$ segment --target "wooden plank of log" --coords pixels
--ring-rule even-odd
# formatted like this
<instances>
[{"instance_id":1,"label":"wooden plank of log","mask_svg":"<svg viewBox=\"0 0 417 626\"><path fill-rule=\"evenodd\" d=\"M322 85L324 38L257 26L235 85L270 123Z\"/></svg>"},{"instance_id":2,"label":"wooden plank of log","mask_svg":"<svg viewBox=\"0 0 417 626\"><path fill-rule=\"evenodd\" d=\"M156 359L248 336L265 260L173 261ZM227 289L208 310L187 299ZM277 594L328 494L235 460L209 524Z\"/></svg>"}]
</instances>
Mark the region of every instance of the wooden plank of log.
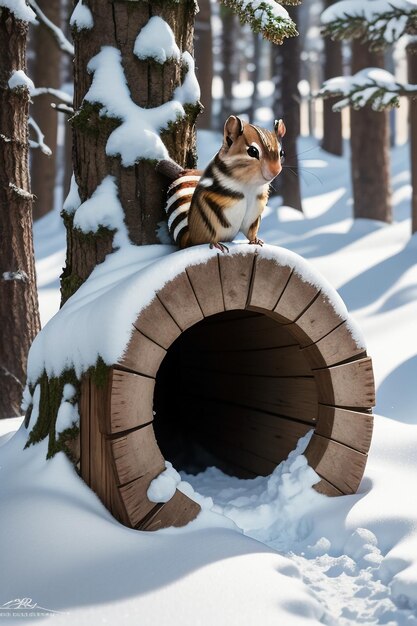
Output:
<instances>
[{"instance_id":1,"label":"wooden plank of log","mask_svg":"<svg viewBox=\"0 0 417 626\"><path fill-rule=\"evenodd\" d=\"M247 416L250 411L246 410L246 416L239 414L238 407L233 411L228 411L229 407L224 407L223 409L207 417L194 422L194 429L191 424L190 431L203 446L207 438L219 437L233 447L251 452L276 464L287 458L288 454L295 448L298 440L310 430L312 426L284 419L277 420L274 428L267 427L258 423L252 417Z\"/></svg>"},{"instance_id":2,"label":"wooden plank of log","mask_svg":"<svg viewBox=\"0 0 417 626\"><path fill-rule=\"evenodd\" d=\"M315 286L303 281L297 273L293 272L277 304L274 309L274 313L280 321L287 322L295 321L312 303L319 293L319 289Z\"/></svg>"},{"instance_id":3,"label":"wooden plank of log","mask_svg":"<svg viewBox=\"0 0 417 626\"><path fill-rule=\"evenodd\" d=\"M321 476L345 494L351 494L356 493L363 475L367 459L367 455L344 445L316 434L314 434L306 450L305 455L309 463L317 472Z\"/></svg>"},{"instance_id":4,"label":"wooden plank of log","mask_svg":"<svg viewBox=\"0 0 417 626\"><path fill-rule=\"evenodd\" d=\"M254 264L255 258L255 254L235 254L231 255L223 254L219 258L221 279L225 310L241 309L245 309L249 293Z\"/></svg>"},{"instance_id":5,"label":"wooden plank of log","mask_svg":"<svg viewBox=\"0 0 417 626\"><path fill-rule=\"evenodd\" d=\"M224 305L222 287L220 276L218 254L203 264L195 265L187 267L186 271L196 297L203 313L205 317L207 317L218 313L224 311Z\"/></svg>"},{"instance_id":6,"label":"wooden plank of log","mask_svg":"<svg viewBox=\"0 0 417 626\"><path fill-rule=\"evenodd\" d=\"M111 391L111 395L108 404L108 408L104 411L100 426L103 433L110 434L119 433L151 422L153 418L153 397L155 382L153 378L146 377L133 373L121 370L112 369L110 375L109 386Z\"/></svg>"},{"instance_id":7,"label":"wooden plank of log","mask_svg":"<svg viewBox=\"0 0 417 626\"><path fill-rule=\"evenodd\" d=\"M327 496L333 497L335 496L346 495L342 491L337 488L322 477L321 478L320 482L316 483L313 487L317 492Z\"/></svg>"},{"instance_id":8,"label":"wooden plank of log","mask_svg":"<svg viewBox=\"0 0 417 626\"><path fill-rule=\"evenodd\" d=\"M196 517L201 509L199 505L177 489L174 496L167 502L158 507L145 519L136 527L141 530L153 531L172 526L177 527L183 526Z\"/></svg>"},{"instance_id":9,"label":"wooden plank of log","mask_svg":"<svg viewBox=\"0 0 417 626\"><path fill-rule=\"evenodd\" d=\"M320 368L337 364L360 355L367 356L363 347L358 346L347 326L346 322L344 322L330 333L309 347L303 348L303 352L306 356L312 368Z\"/></svg>"},{"instance_id":10,"label":"wooden plank of log","mask_svg":"<svg viewBox=\"0 0 417 626\"><path fill-rule=\"evenodd\" d=\"M156 504L148 499L147 494L148 489L151 482L158 474L147 473L147 474L136 479L118 488L121 497L124 503L129 519L129 524L134 528L152 511L156 509Z\"/></svg>"},{"instance_id":11,"label":"wooden plank of log","mask_svg":"<svg viewBox=\"0 0 417 626\"><path fill-rule=\"evenodd\" d=\"M226 318L224 322L219 321L215 324L209 324L208 319L204 326L197 326L188 331L188 341L187 345L198 350L218 351L219 349L223 351L233 350L231 351L271 348L294 345L298 345L296 340L288 333L285 326L266 316L257 316L244 319L229 320Z\"/></svg>"},{"instance_id":12,"label":"wooden plank of log","mask_svg":"<svg viewBox=\"0 0 417 626\"><path fill-rule=\"evenodd\" d=\"M118 360L118 365L143 375L155 377L162 361L166 354L166 350L154 342L144 335L134 327L132 327L132 334L128 345L123 356Z\"/></svg>"},{"instance_id":13,"label":"wooden plank of log","mask_svg":"<svg viewBox=\"0 0 417 626\"><path fill-rule=\"evenodd\" d=\"M373 424L373 415L370 413L364 413L335 407L324 405L319 405L319 415L316 430L316 434L329 438L353 448L363 453L367 453L371 443Z\"/></svg>"},{"instance_id":14,"label":"wooden plank of log","mask_svg":"<svg viewBox=\"0 0 417 626\"><path fill-rule=\"evenodd\" d=\"M155 298L144 310L140 312L134 326L146 336L162 347L166 349L170 346L181 333L181 329L171 316L158 298Z\"/></svg>"},{"instance_id":15,"label":"wooden plank of log","mask_svg":"<svg viewBox=\"0 0 417 626\"><path fill-rule=\"evenodd\" d=\"M303 337L308 337L308 344L318 341L337 327L344 322L347 318L341 318L334 308L332 304L324 294L320 293L319 295L296 321L295 327L303 332L303 336L300 336L300 344L304 346L306 341Z\"/></svg>"},{"instance_id":16,"label":"wooden plank of log","mask_svg":"<svg viewBox=\"0 0 417 626\"><path fill-rule=\"evenodd\" d=\"M273 311L286 286L293 269L288 266L280 266L275 261L256 255L254 274L248 299L247 308L251 310L260 310L267 309Z\"/></svg>"},{"instance_id":17,"label":"wooden plank of log","mask_svg":"<svg viewBox=\"0 0 417 626\"><path fill-rule=\"evenodd\" d=\"M228 463L236 476L248 478L248 473L254 476L267 476L273 472L277 464L274 462L258 456L252 452L231 445L219 437L212 437L206 438L205 446L221 459ZM240 469L244 470L243 474L239 472Z\"/></svg>"},{"instance_id":18,"label":"wooden plank of log","mask_svg":"<svg viewBox=\"0 0 417 626\"><path fill-rule=\"evenodd\" d=\"M254 350L224 351L220 349L216 352L212 351L199 352L199 359L198 368L202 370L214 370L219 372L265 376L311 376L312 372L310 366L300 350L299 346L284 347ZM185 364L195 357L195 348L187 349L187 347L181 352L182 360Z\"/></svg>"},{"instance_id":19,"label":"wooden plank of log","mask_svg":"<svg viewBox=\"0 0 417 626\"><path fill-rule=\"evenodd\" d=\"M279 378L256 376L236 375L232 373L220 373L213 372L203 375L199 370L183 368L183 375L191 394L204 398L215 400L221 400L244 406L255 408L279 415L298 419L308 423L315 423L318 415L318 406L316 385L313 378L301 377L294 378L288 377Z\"/></svg>"},{"instance_id":20,"label":"wooden plank of log","mask_svg":"<svg viewBox=\"0 0 417 626\"><path fill-rule=\"evenodd\" d=\"M148 425L116 438L110 440L111 449L116 471L116 479L119 486L136 479L147 475L153 478L163 471L165 467L164 459L160 451L156 441L152 424Z\"/></svg>"},{"instance_id":21,"label":"wooden plank of log","mask_svg":"<svg viewBox=\"0 0 417 626\"><path fill-rule=\"evenodd\" d=\"M349 408L357 407L360 408L371 408L375 403L375 387L372 366L372 362L370 358L364 358L328 368L313 371L317 386L319 403Z\"/></svg>"},{"instance_id":22,"label":"wooden plank of log","mask_svg":"<svg viewBox=\"0 0 417 626\"><path fill-rule=\"evenodd\" d=\"M203 314L190 283L187 274L184 272L178 275L158 292L158 297L177 324L183 331L203 319Z\"/></svg>"}]
</instances>

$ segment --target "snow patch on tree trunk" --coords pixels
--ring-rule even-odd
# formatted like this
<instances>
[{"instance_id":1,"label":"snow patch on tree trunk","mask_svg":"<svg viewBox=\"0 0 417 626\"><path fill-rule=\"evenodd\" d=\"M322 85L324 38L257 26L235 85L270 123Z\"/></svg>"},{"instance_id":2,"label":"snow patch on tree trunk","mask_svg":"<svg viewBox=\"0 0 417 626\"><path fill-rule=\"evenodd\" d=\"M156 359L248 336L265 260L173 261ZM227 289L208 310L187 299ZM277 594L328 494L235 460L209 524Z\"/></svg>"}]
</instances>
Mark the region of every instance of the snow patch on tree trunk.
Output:
<instances>
[{"instance_id":1,"label":"snow patch on tree trunk","mask_svg":"<svg viewBox=\"0 0 417 626\"><path fill-rule=\"evenodd\" d=\"M70 19L70 26L75 27L79 30L88 30L94 27L94 23L92 13L88 7L82 3L82 0L79 0L75 7Z\"/></svg>"},{"instance_id":2,"label":"snow patch on tree trunk","mask_svg":"<svg viewBox=\"0 0 417 626\"><path fill-rule=\"evenodd\" d=\"M25 0L0 0L0 7L3 7L9 10L17 19L35 24L37 23L36 16L33 10L26 4Z\"/></svg>"},{"instance_id":3,"label":"snow patch on tree trunk","mask_svg":"<svg viewBox=\"0 0 417 626\"><path fill-rule=\"evenodd\" d=\"M18 70L14 70L8 82L8 85L11 90L22 88L27 88L30 94L34 88L34 84L32 80L27 76L23 69Z\"/></svg>"},{"instance_id":4,"label":"snow patch on tree trunk","mask_svg":"<svg viewBox=\"0 0 417 626\"><path fill-rule=\"evenodd\" d=\"M104 46L98 54L91 59L88 65L88 71L94 75L91 86L85 96L85 101L101 105L100 116L118 119L122 122L109 136L106 147L106 155L111 156L120 155L122 164L126 167L131 166L141 159L158 160L169 158L168 152L159 135L160 131L186 115L183 104L195 104L197 100L197 92L194 81L194 68L188 57L184 57L188 67L188 71L184 81L183 90L179 92L179 99L174 99L154 108L146 109L135 104L131 98L121 61L121 54L119 50L110 46Z\"/></svg>"},{"instance_id":5,"label":"snow patch on tree trunk","mask_svg":"<svg viewBox=\"0 0 417 626\"><path fill-rule=\"evenodd\" d=\"M139 59L144 60L149 58L153 59L158 63L163 64L168 60L180 60L181 54L179 49L176 43L174 34L168 23L159 16L153 16L141 30L136 39L134 47L134 53Z\"/></svg>"}]
</instances>

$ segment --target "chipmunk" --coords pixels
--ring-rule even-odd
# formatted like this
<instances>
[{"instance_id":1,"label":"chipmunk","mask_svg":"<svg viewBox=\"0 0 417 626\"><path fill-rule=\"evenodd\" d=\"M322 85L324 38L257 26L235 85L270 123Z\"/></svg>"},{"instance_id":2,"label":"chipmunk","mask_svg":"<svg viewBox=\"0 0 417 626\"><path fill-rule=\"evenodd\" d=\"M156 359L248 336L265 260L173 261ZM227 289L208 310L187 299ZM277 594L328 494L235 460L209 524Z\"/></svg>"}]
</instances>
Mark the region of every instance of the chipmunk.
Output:
<instances>
[{"instance_id":1,"label":"chipmunk","mask_svg":"<svg viewBox=\"0 0 417 626\"><path fill-rule=\"evenodd\" d=\"M270 183L281 172L284 155L281 142L286 130L283 120L275 121L274 132L243 122L239 117L231 115L227 120L224 129L224 140L222 146L204 172L196 170L184 170L169 188L166 209L168 217L168 228L174 240L181 248L204 243L208 243L224 252L227 248L221 241L232 241L239 231L243 232L252 244L264 244L257 236L260 224L261 215L267 203Z\"/></svg>"}]
</instances>

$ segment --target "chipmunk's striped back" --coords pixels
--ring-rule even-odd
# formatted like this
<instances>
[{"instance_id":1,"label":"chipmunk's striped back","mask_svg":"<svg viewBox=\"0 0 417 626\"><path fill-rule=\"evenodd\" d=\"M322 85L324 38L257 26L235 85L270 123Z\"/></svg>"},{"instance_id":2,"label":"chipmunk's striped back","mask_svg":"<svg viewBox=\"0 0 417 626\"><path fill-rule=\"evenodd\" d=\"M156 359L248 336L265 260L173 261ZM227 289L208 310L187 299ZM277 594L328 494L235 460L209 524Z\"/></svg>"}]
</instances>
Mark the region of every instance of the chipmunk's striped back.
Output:
<instances>
[{"instance_id":1,"label":"chipmunk's striped back","mask_svg":"<svg viewBox=\"0 0 417 626\"><path fill-rule=\"evenodd\" d=\"M181 240L188 230L188 214L195 189L201 177L201 171L197 170L185 170L179 177L172 182L168 189L167 198L167 203L165 208L168 219L168 230L175 243L181 245Z\"/></svg>"}]
</instances>

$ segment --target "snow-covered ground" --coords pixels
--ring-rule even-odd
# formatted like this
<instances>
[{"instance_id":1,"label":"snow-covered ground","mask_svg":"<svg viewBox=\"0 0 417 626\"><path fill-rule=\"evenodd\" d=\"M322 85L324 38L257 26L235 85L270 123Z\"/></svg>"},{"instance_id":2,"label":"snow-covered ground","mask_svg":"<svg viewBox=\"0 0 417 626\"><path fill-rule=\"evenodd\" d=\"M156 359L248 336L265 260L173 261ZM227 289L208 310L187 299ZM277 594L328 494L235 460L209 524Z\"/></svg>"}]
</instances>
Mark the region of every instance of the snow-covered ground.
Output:
<instances>
[{"instance_id":1,"label":"snow-covered ground","mask_svg":"<svg viewBox=\"0 0 417 626\"><path fill-rule=\"evenodd\" d=\"M377 388L377 413L373 440L365 476L357 495L335 498L298 496L303 474L302 456L293 457L270 478L245 481L226 477L214 468L197 477L185 477L201 495L215 502L211 514L181 530L143 533L126 529L114 521L93 493L84 485L62 453L46 463L44 442L22 452L26 434L22 428L12 439L9 433L19 428L19 419L1 422L0 457L0 623L16 623L12 614L60 612L54 616L57 624L155 624L159 626L266 625L301 626L321 623L330 625L375 624L410 626L417 623L417 386L417 238L410 238L410 185L406 147L393 149L393 193L395 224L386 227L368 220L352 222L348 159L324 154L312 139L299 142L305 217L272 199L262 222L261 237L270 244L281 245L302 255L338 289L352 315L363 329L373 361ZM65 259L65 237L59 216L53 213L35 225L38 278L42 320L45 324L59 306L59 275ZM206 134L200 137L200 152L205 160L218 149L218 135ZM10 600L32 599L5 606Z\"/></svg>"}]
</instances>

